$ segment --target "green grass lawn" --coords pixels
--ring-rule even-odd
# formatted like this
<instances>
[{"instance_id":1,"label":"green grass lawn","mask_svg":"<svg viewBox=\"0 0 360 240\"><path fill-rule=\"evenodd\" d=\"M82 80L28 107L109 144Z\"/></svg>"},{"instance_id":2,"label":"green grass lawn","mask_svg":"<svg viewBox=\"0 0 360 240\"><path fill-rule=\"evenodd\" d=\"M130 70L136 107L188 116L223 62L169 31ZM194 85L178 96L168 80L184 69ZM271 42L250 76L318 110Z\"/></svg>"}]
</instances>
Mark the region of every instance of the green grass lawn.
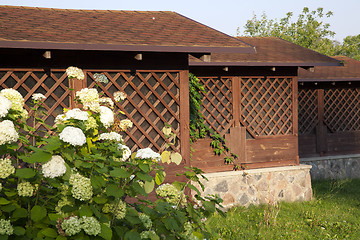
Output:
<instances>
[{"instance_id":1,"label":"green grass lawn","mask_svg":"<svg viewBox=\"0 0 360 240\"><path fill-rule=\"evenodd\" d=\"M231 209L227 213L226 218L216 215L207 220L208 226L212 232L215 239L321 239L349 239L360 240L360 179L355 179L351 180L339 180L334 182L328 181L313 181L314 200L309 202L281 203L274 205L251 206L248 208L239 207Z\"/></svg>"}]
</instances>

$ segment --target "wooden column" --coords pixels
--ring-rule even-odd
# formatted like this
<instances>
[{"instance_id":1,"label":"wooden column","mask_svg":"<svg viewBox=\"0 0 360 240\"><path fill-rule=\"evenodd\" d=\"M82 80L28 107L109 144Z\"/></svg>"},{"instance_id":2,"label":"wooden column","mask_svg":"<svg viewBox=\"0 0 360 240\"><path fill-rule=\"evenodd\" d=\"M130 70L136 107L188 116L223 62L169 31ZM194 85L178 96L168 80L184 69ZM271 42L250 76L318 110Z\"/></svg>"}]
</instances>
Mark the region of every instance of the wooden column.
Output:
<instances>
[{"instance_id":1,"label":"wooden column","mask_svg":"<svg viewBox=\"0 0 360 240\"><path fill-rule=\"evenodd\" d=\"M327 152L327 128L324 124L324 91L323 89L319 89L317 90L318 94L318 100L317 104L318 108L318 124L316 127L316 151L321 154Z\"/></svg>"},{"instance_id":2,"label":"wooden column","mask_svg":"<svg viewBox=\"0 0 360 240\"><path fill-rule=\"evenodd\" d=\"M69 79L69 88L72 89L71 94L70 104L70 108L72 108L79 107L75 104L74 100L76 96L76 92L81 90L82 89L86 87L87 83L86 75L86 71L83 71L85 76L84 80L74 79L76 78Z\"/></svg>"},{"instance_id":3,"label":"wooden column","mask_svg":"<svg viewBox=\"0 0 360 240\"><path fill-rule=\"evenodd\" d=\"M299 155L298 136L298 78L296 77L295 76L292 80L292 89L293 99L292 97L293 105L293 112L292 110L293 117L292 122L293 120L293 135L296 136L296 143L297 141L296 145L295 143L296 149L295 149L297 157L296 160L296 164L299 165Z\"/></svg>"},{"instance_id":4,"label":"wooden column","mask_svg":"<svg viewBox=\"0 0 360 240\"><path fill-rule=\"evenodd\" d=\"M232 80L232 107L233 105L232 111L234 112L232 112L234 124L235 127L240 126L240 78L238 77L233 77Z\"/></svg>"},{"instance_id":5,"label":"wooden column","mask_svg":"<svg viewBox=\"0 0 360 240\"><path fill-rule=\"evenodd\" d=\"M180 76L180 130L181 154L185 162L185 166L190 166L190 133L189 122L190 118L189 105L189 71L187 70L183 70L179 72Z\"/></svg>"}]
</instances>

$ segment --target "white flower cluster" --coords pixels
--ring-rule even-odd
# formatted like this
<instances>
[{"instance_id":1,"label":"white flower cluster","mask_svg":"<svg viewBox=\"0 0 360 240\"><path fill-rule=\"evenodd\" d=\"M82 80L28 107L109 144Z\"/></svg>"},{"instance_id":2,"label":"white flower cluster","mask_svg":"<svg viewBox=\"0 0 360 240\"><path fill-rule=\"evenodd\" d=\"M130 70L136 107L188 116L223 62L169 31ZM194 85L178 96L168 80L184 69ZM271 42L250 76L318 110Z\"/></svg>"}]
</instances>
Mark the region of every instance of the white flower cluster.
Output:
<instances>
[{"instance_id":1,"label":"white flower cluster","mask_svg":"<svg viewBox=\"0 0 360 240\"><path fill-rule=\"evenodd\" d=\"M118 91L113 94L114 98L115 101L118 102L126 99L126 97L127 97L125 93L120 91Z\"/></svg>"},{"instance_id":2,"label":"white flower cluster","mask_svg":"<svg viewBox=\"0 0 360 240\"><path fill-rule=\"evenodd\" d=\"M86 122L85 124L86 130L92 129L96 129L98 126L97 121L96 123L96 119L91 116L90 116Z\"/></svg>"},{"instance_id":3,"label":"white flower cluster","mask_svg":"<svg viewBox=\"0 0 360 240\"><path fill-rule=\"evenodd\" d=\"M139 218L142 223L146 229L150 229L152 226L152 221L149 216L143 213L140 213Z\"/></svg>"},{"instance_id":4,"label":"white flower cluster","mask_svg":"<svg viewBox=\"0 0 360 240\"><path fill-rule=\"evenodd\" d=\"M68 126L63 129L63 130L59 135L59 136L61 140L74 146L81 146L85 144L86 142L86 137L85 135L80 128L72 127L73 126Z\"/></svg>"},{"instance_id":5,"label":"white flower cluster","mask_svg":"<svg viewBox=\"0 0 360 240\"><path fill-rule=\"evenodd\" d=\"M13 228L10 222L10 220L0 219L0 235L12 235L13 233Z\"/></svg>"},{"instance_id":6,"label":"white flower cluster","mask_svg":"<svg viewBox=\"0 0 360 240\"><path fill-rule=\"evenodd\" d=\"M54 178L57 177L64 175L66 172L66 168L64 159L60 156L59 155L55 155L53 156L52 156L51 160L46 163L42 166L42 170L44 177Z\"/></svg>"},{"instance_id":7,"label":"white flower cluster","mask_svg":"<svg viewBox=\"0 0 360 240\"><path fill-rule=\"evenodd\" d=\"M103 133L99 135L99 140L106 140L110 141L121 142L123 140L121 135L115 132L112 132L108 133Z\"/></svg>"},{"instance_id":8,"label":"white flower cluster","mask_svg":"<svg viewBox=\"0 0 360 240\"><path fill-rule=\"evenodd\" d=\"M95 236L101 233L101 226L98 220L94 217L90 217L84 216L79 219L77 216L71 216L63 221L61 225L62 231L63 229L67 237L68 236L72 236L78 234L83 229L85 233L89 235Z\"/></svg>"},{"instance_id":9,"label":"white flower cluster","mask_svg":"<svg viewBox=\"0 0 360 240\"><path fill-rule=\"evenodd\" d=\"M148 239L150 238L151 240L150 234L155 235L156 235L155 231L151 230L152 231L148 230L150 231L144 231L140 233L140 238L143 239Z\"/></svg>"},{"instance_id":10,"label":"white flower cluster","mask_svg":"<svg viewBox=\"0 0 360 240\"><path fill-rule=\"evenodd\" d=\"M47 98L42 94L40 93L34 93L32 96L33 101L41 101Z\"/></svg>"},{"instance_id":11,"label":"white flower cluster","mask_svg":"<svg viewBox=\"0 0 360 240\"><path fill-rule=\"evenodd\" d=\"M112 109L114 107L114 103L111 98L107 97L103 97L99 99L100 103L104 104L108 104Z\"/></svg>"},{"instance_id":12,"label":"white flower cluster","mask_svg":"<svg viewBox=\"0 0 360 240\"><path fill-rule=\"evenodd\" d=\"M92 89L85 88L81 90L76 92L76 98L77 96L83 105L84 109L88 110L88 109L95 112L99 112L100 110L100 104L99 95L97 89L91 88Z\"/></svg>"},{"instance_id":13,"label":"white flower cluster","mask_svg":"<svg viewBox=\"0 0 360 240\"><path fill-rule=\"evenodd\" d=\"M17 187L18 195L21 196L25 197L29 197L33 196L34 191L34 187L32 186L30 182L21 182L23 183L19 183Z\"/></svg>"},{"instance_id":14,"label":"white flower cluster","mask_svg":"<svg viewBox=\"0 0 360 240\"><path fill-rule=\"evenodd\" d=\"M125 218L126 212L126 203L125 203L121 200L119 200L119 203L115 206L113 207L112 211L116 219L120 219L118 220Z\"/></svg>"},{"instance_id":15,"label":"white flower cluster","mask_svg":"<svg viewBox=\"0 0 360 240\"><path fill-rule=\"evenodd\" d=\"M80 80L83 80L85 77L83 71L80 69L79 68L70 66L70 67L67 68L66 71L67 76L71 79L72 78L76 78Z\"/></svg>"},{"instance_id":16,"label":"white flower cluster","mask_svg":"<svg viewBox=\"0 0 360 240\"><path fill-rule=\"evenodd\" d=\"M77 216L72 216L67 219L64 219L64 220L61 225L61 227L64 231L67 236L71 236L75 235L81 231L81 227L80 222Z\"/></svg>"},{"instance_id":17,"label":"white flower cluster","mask_svg":"<svg viewBox=\"0 0 360 240\"><path fill-rule=\"evenodd\" d=\"M83 111L78 108L74 108L74 109L69 110L66 112L64 117L63 120L73 119L78 120L87 121L89 117L89 113L87 111Z\"/></svg>"},{"instance_id":18,"label":"white flower cluster","mask_svg":"<svg viewBox=\"0 0 360 240\"><path fill-rule=\"evenodd\" d=\"M138 150L135 156L135 158L146 159L150 159L158 161L158 162L161 161L161 156L160 154L155 152L150 148L144 148L146 149L142 149Z\"/></svg>"},{"instance_id":19,"label":"white flower cluster","mask_svg":"<svg viewBox=\"0 0 360 240\"><path fill-rule=\"evenodd\" d=\"M77 173L72 173L70 177L69 182L72 186L72 188L71 192L73 197L80 200L81 201L85 201L90 200L93 194L92 188L91 181L90 179L82 176L81 174Z\"/></svg>"},{"instance_id":20,"label":"white flower cluster","mask_svg":"<svg viewBox=\"0 0 360 240\"><path fill-rule=\"evenodd\" d=\"M97 219L93 217L89 217L83 216L84 217L80 218L80 223L81 227L84 231L86 234L95 236L101 233L101 226Z\"/></svg>"},{"instance_id":21,"label":"white flower cluster","mask_svg":"<svg viewBox=\"0 0 360 240\"><path fill-rule=\"evenodd\" d=\"M8 99L5 97L0 95L0 118L6 117L5 116L9 113L7 112L11 109L12 105L12 102Z\"/></svg>"},{"instance_id":22,"label":"white flower cluster","mask_svg":"<svg viewBox=\"0 0 360 240\"><path fill-rule=\"evenodd\" d=\"M128 129L126 128L131 128L133 125L132 121L128 119L123 119L125 120L121 120L119 124L119 126L122 131L126 131Z\"/></svg>"},{"instance_id":23,"label":"white flower cluster","mask_svg":"<svg viewBox=\"0 0 360 240\"><path fill-rule=\"evenodd\" d=\"M113 111L109 108L104 106L100 106L100 120L103 125L107 128L111 126L114 122L114 116Z\"/></svg>"},{"instance_id":24,"label":"white flower cluster","mask_svg":"<svg viewBox=\"0 0 360 240\"><path fill-rule=\"evenodd\" d=\"M122 150L122 155L123 153L122 159L121 157L120 161L124 161L128 160L131 155L131 151L129 147L125 146L127 145L118 144L120 150Z\"/></svg>"},{"instance_id":25,"label":"white flower cluster","mask_svg":"<svg viewBox=\"0 0 360 240\"><path fill-rule=\"evenodd\" d=\"M185 195L174 186L171 184L168 183L160 185L156 190L155 189L157 195L160 197L164 198L168 203L176 205L180 200L180 196L181 198L181 203L184 204L186 203Z\"/></svg>"},{"instance_id":26,"label":"white flower cluster","mask_svg":"<svg viewBox=\"0 0 360 240\"><path fill-rule=\"evenodd\" d=\"M99 82L107 84L109 81L105 74L96 73L92 76L94 77L96 82Z\"/></svg>"},{"instance_id":27,"label":"white flower cluster","mask_svg":"<svg viewBox=\"0 0 360 240\"><path fill-rule=\"evenodd\" d=\"M21 117L27 118L28 112L23 108L24 104L24 99L21 94L17 91L13 89L9 88L11 89L4 89L0 91L0 96L2 96L6 98L11 101L12 104L11 109L15 110L20 112Z\"/></svg>"},{"instance_id":28,"label":"white flower cluster","mask_svg":"<svg viewBox=\"0 0 360 240\"><path fill-rule=\"evenodd\" d=\"M1 145L18 141L19 136L12 121L8 120L3 120L5 121L0 122L0 145Z\"/></svg>"},{"instance_id":29,"label":"white flower cluster","mask_svg":"<svg viewBox=\"0 0 360 240\"><path fill-rule=\"evenodd\" d=\"M6 159L0 159L0 178L6 178L15 172L15 169L10 159L4 158Z\"/></svg>"}]
</instances>

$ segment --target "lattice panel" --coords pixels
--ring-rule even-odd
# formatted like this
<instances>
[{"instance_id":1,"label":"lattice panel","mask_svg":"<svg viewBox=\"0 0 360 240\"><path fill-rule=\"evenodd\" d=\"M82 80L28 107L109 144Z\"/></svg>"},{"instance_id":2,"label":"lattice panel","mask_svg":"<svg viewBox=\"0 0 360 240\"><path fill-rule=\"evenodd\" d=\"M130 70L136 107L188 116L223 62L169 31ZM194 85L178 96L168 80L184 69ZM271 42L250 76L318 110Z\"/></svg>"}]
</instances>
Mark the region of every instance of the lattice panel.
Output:
<instances>
[{"instance_id":1,"label":"lattice panel","mask_svg":"<svg viewBox=\"0 0 360 240\"><path fill-rule=\"evenodd\" d=\"M300 89L299 92L298 96L299 108L298 120L299 124L299 134L308 134L312 132L318 123L318 103L317 90L311 89Z\"/></svg>"},{"instance_id":2,"label":"lattice panel","mask_svg":"<svg viewBox=\"0 0 360 240\"><path fill-rule=\"evenodd\" d=\"M233 117L232 108L232 91L231 87L232 83L230 78L207 77L199 78L201 82L205 88L205 93L202 101L203 105L202 112L207 125L221 135L225 135L229 130L232 124Z\"/></svg>"},{"instance_id":3,"label":"lattice panel","mask_svg":"<svg viewBox=\"0 0 360 240\"><path fill-rule=\"evenodd\" d=\"M0 88L13 88L20 92L24 98L25 102L25 107L30 116L33 116L34 112L29 110L32 103L31 95L35 93L43 93L46 97L44 103L45 105L43 109L39 109L38 114L45 122L47 124L51 126L54 124L55 117L63 112L63 108L69 108L71 92L69 89L69 81L65 72L65 70L53 70L50 72L46 72L42 69L36 70L38 69L0 69ZM39 124L34 127L38 130L48 131L50 130ZM28 124L33 125L33 117L28 118ZM47 115L41 114L41 111L47 112Z\"/></svg>"},{"instance_id":4,"label":"lattice panel","mask_svg":"<svg viewBox=\"0 0 360 240\"><path fill-rule=\"evenodd\" d=\"M360 110L360 93L359 89L329 89L324 91L324 121L327 126L332 132L355 131L360 130L360 120L359 116Z\"/></svg>"},{"instance_id":5,"label":"lattice panel","mask_svg":"<svg viewBox=\"0 0 360 240\"><path fill-rule=\"evenodd\" d=\"M293 114L292 103L292 78L241 78L241 85L240 98L241 104L241 113L240 120L253 137L259 136L280 135L292 134L293 130L292 129L293 124L292 121Z\"/></svg>"},{"instance_id":6,"label":"lattice panel","mask_svg":"<svg viewBox=\"0 0 360 240\"><path fill-rule=\"evenodd\" d=\"M180 125L179 114L180 116L179 101L180 96L179 87L179 72L148 72L138 72L134 73L127 71L91 71L86 71L88 87L95 87L95 83L93 74L98 73L104 73L110 81L106 84L99 83L99 87L104 94L109 97L113 97L113 92L120 91L127 93L127 99L120 103L116 103L115 111L118 109L125 112L126 116L120 114L119 119L129 118L134 123L134 127L130 129L125 133L121 133L127 145L134 151L138 148L150 147L156 150L163 150L166 141L168 141L164 135L162 129L166 123L171 125L177 137L176 144L172 149L180 150Z\"/></svg>"}]
</instances>

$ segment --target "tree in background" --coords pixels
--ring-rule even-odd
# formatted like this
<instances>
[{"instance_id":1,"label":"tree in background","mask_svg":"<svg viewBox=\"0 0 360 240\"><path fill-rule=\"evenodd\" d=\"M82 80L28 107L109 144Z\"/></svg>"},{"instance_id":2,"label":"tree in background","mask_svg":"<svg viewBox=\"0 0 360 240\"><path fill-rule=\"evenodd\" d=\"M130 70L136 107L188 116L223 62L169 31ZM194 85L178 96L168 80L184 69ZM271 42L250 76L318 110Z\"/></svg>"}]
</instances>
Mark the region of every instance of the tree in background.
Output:
<instances>
[{"instance_id":1,"label":"tree in background","mask_svg":"<svg viewBox=\"0 0 360 240\"><path fill-rule=\"evenodd\" d=\"M324 19L329 18L333 15L333 12L329 11L325 14L323 8L317 8L317 10L311 11L306 7L304 7L302 12L296 21L292 21L293 16L293 12L288 12L284 18L279 21L276 19L268 19L264 12L259 20L255 14L254 14L253 18L246 23L244 32L242 33L238 27L237 32L238 36L267 37L274 36L286 40L326 55L345 55L360 60L360 44L359 46L360 35L356 36L349 36L345 38L343 44L331 39L335 36L335 32L330 30L330 24L324 22Z\"/></svg>"}]
</instances>

